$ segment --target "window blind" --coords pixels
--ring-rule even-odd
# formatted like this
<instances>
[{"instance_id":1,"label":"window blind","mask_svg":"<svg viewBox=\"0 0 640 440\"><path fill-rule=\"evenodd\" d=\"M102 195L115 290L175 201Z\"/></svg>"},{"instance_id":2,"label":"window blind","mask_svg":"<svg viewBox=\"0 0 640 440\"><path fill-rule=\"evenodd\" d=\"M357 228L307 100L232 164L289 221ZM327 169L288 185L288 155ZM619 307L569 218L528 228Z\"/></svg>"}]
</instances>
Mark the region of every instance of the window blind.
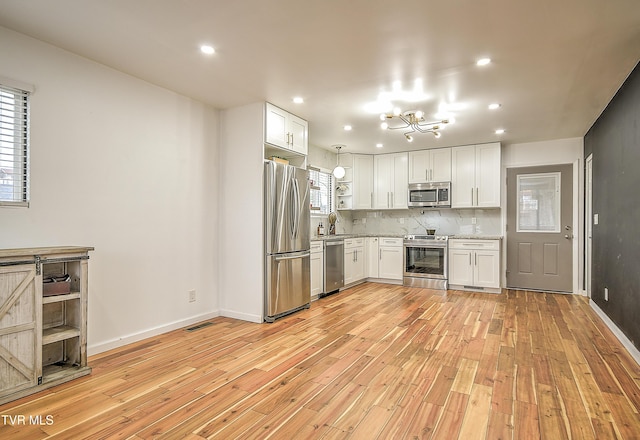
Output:
<instances>
[{"instance_id":1,"label":"window blind","mask_svg":"<svg viewBox=\"0 0 640 440\"><path fill-rule=\"evenodd\" d=\"M312 188L310 192L310 200L312 208L311 214L329 214L332 210L334 193L333 188L333 178L332 174L320 171L321 170L309 167L309 179L312 185Z\"/></svg>"},{"instance_id":2,"label":"window blind","mask_svg":"<svg viewBox=\"0 0 640 440\"><path fill-rule=\"evenodd\" d=\"M28 105L30 92L0 84L0 205L28 206L29 198L29 154Z\"/></svg>"}]
</instances>

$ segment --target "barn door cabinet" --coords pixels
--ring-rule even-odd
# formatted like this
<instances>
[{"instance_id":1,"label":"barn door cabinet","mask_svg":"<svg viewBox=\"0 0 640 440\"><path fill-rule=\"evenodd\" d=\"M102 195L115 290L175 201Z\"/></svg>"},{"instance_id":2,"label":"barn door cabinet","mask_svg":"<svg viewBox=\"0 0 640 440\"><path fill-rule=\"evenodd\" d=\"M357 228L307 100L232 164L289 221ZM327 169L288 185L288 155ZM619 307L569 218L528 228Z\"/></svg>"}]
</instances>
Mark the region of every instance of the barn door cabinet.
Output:
<instances>
[{"instance_id":1,"label":"barn door cabinet","mask_svg":"<svg viewBox=\"0 0 640 440\"><path fill-rule=\"evenodd\" d=\"M88 254L94 248L86 247L51 247L46 248L0 249L0 404L25 396L90 373L91 369L87 364L87 330Z\"/></svg>"}]
</instances>

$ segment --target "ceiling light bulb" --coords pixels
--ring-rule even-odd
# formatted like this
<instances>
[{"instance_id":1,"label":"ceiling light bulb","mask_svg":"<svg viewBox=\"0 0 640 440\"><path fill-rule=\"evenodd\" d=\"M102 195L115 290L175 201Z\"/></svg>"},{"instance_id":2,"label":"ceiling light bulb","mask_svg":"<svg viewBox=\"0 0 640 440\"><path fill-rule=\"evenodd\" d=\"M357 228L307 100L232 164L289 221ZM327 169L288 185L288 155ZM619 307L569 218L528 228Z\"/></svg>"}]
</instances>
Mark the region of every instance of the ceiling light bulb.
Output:
<instances>
[{"instance_id":1,"label":"ceiling light bulb","mask_svg":"<svg viewBox=\"0 0 640 440\"><path fill-rule=\"evenodd\" d=\"M386 122L382 122L380 125L381 128L386 130L387 128L388 130L388 123Z\"/></svg>"},{"instance_id":2,"label":"ceiling light bulb","mask_svg":"<svg viewBox=\"0 0 640 440\"><path fill-rule=\"evenodd\" d=\"M498 103L492 103L488 105L488 107L490 110L494 110L500 108L501 105Z\"/></svg>"},{"instance_id":3,"label":"ceiling light bulb","mask_svg":"<svg viewBox=\"0 0 640 440\"><path fill-rule=\"evenodd\" d=\"M383 113L383 114L380 115L380 119L381 121L385 121L387 119L387 115Z\"/></svg>"},{"instance_id":4,"label":"ceiling light bulb","mask_svg":"<svg viewBox=\"0 0 640 440\"><path fill-rule=\"evenodd\" d=\"M303 103L304 101L305 100L301 97L294 97L293 100L294 103L299 104Z\"/></svg>"},{"instance_id":5,"label":"ceiling light bulb","mask_svg":"<svg viewBox=\"0 0 640 440\"><path fill-rule=\"evenodd\" d=\"M439 132L434 132L434 134L435 138L439 138L441 137L441 133Z\"/></svg>"},{"instance_id":6,"label":"ceiling light bulb","mask_svg":"<svg viewBox=\"0 0 640 440\"><path fill-rule=\"evenodd\" d=\"M345 125L344 128L345 131L350 131L352 130L352 126L350 125Z\"/></svg>"},{"instance_id":7,"label":"ceiling light bulb","mask_svg":"<svg viewBox=\"0 0 640 440\"><path fill-rule=\"evenodd\" d=\"M491 60L490 58L482 58L477 61L477 65L480 66L485 66L489 64L490 64Z\"/></svg>"},{"instance_id":8,"label":"ceiling light bulb","mask_svg":"<svg viewBox=\"0 0 640 440\"><path fill-rule=\"evenodd\" d=\"M421 119L423 117L424 113L421 111L419 110L415 112L415 116L417 119Z\"/></svg>"},{"instance_id":9,"label":"ceiling light bulb","mask_svg":"<svg viewBox=\"0 0 640 440\"><path fill-rule=\"evenodd\" d=\"M378 148L382 148L383 146L383 144L381 143L377 143L376 146Z\"/></svg>"},{"instance_id":10,"label":"ceiling light bulb","mask_svg":"<svg viewBox=\"0 0 640 440\"><path fill-rule=\"evenodd\" d=\"M215 49L211 46L207 45L202 45L200 48L201 52L208 55L213 54L215 53Z\"/></svg>"},{"instance_id":11,"label":"ceiling light bulb","mask_svg":"<svg viewBox=\"0 0 640 440\"><path fill-rule=\"evenodd\" d=\"M406 135L407 140L408 142L412 142L413 141L413 137L409 135Z\"/></svg>"},{"instance_id":12,"label":"ceiling light bulb","mask_svg":"<svg viewBox=\"0 0 640 440\"><path fill-rule=\"evenodd\" d=\"M395 107L393 110L393 115L395 116L399 116L402 112L400 108L399 107Z\"/></svg>"},{"instance_id":13,"label":"ceiling light bulb","mask_svg":"<svg viewBox=\"0 0 640 440\"><path fill-rule=\"evenodd\" d=\"M496 131L495 129L495 134L498 134L499 135L504 133L506 131L503 129L497 129Z\"/></svg>"},{"instance_id":14,"label":"ceiling light bulb","mask_svg":"<svg viewBox=\"0 0 640 440\"><path fill-rule=\"evenodd\" d=\"M345 169L341 166L337 166L333 171L333 175L338 179L340 179L344 177L346 173Z\"/></svg>"}]
</instances>

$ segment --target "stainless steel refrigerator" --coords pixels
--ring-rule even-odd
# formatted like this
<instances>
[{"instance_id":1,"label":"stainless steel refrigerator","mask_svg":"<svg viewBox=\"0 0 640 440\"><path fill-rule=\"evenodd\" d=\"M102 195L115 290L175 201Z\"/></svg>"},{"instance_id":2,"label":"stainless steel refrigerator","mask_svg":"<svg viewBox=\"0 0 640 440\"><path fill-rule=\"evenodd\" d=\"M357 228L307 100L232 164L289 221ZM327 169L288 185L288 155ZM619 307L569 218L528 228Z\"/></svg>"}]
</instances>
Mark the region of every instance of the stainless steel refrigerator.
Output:
<instances>
[{"instance_id":1,"label":"stainless steel refrigerator","mask_svg":"<svg viewBox=\"0 0 640 440\"><path fill-rule=\"evenodd\" d=\"M308 171L288 165L267 160L264 172L264 200L265 250L266 254L265 269L265 321L270 322L285 315L310 306L310 215Z\"/></svg>"}]
</instances>

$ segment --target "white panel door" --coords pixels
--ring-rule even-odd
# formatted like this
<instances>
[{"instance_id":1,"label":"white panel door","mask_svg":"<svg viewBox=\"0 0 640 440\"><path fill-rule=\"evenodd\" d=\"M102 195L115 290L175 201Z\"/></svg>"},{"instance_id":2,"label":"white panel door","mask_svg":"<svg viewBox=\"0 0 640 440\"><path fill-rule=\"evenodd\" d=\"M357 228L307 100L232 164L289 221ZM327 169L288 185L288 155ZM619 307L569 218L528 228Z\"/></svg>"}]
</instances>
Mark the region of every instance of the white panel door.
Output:
<instances>
[{"instance_id":1,"label":"white panel door","mask_svg":"<svg viewBox=\"0 0 640 440\"><path fill-rule=\"evenodd\" d=\"M446 182L451 181L451 148L440 148L436 149L430 150L431 162L431 181L436 182Z\"/></svg>"},{"instance_id":2,"label":"white panel door","mask_svg":"<svg viewBox=\"0 0 640 440\"><path fill-rule=\"evenodd\" d=\"M500 143L495 144L476 145L475 171L476 187L476 195L475 206L480 207L500 207L500 201L501 187L500 182L501 164Z\"/></svg>"},{"instance_id":3,"label":"white panel door","mask_svg":"<svg viewBox=\"0 0 640 440\"><path fill-rule=\"evenodd\" d=\"M451 149L452 158L451 163L452 176L451 179L451 198L452 208L466 208L474 206L475 183L475 146L467 146L465 147L455 147Z\"/></svg>"},{"instance_id":4,"label":"white panel door","mask_svg":"<svg viewBox=\"0 0 640 440\"><path fill-rule=\"evenodd\" d=\"M289 114L289 122L288 127L290 134L290 148L299 153L305 155L308 153L308 122L294 115Z\"/></svg>"},{"instance_id":5,"label":"white panel door","mask_svg":"<svg viewBox=\"0 0 640 440\"><path fill-rule=\"evenodd\" d=\"M265 142L284 148L289 148L287 136L287 120L288 114L283 110L267 103L266 106L266 117L265 138Z\"/></svg>"},{"instance_id":6,"label":"white panel door","mask_svg":"<svg viewBox=\"0 0 640 440\"><path fill-rule=\"evenodd\" d=\"M461 249L449 249L449 271L448 280L450 284L457 285L473 285L473 278L474 274L473 267L473 258L472 251Z\"/></svg>"},{"instance_id":7,"label":"white panel door","mask_svg":"<svg viewBox=\"0 0 640 440\"><path fill-rule=\"evenodd\" d=\"M401 153L393 155L393 174L391 194L391 208L396 209L408 209L408 157L407 153Z\"/></svg>"},{"instance_id":8,"label":"white panel door","mask_svg":"<svg viewBox=\"0 0 640 440\"><path fill-rule=\"evenodd\" d=\"M500 273L499 269L500 265L499 251L478 250L474 252L474 286L483 287L500 288Z\"/></svg>"},{"instance_id":9,"label":"white panel door","mask_svg":"<svg viewBox=\"0 0 640 440\"><path fill-rule=\"evenodd\" d=\"M324 269L324 263L323 252L317 253L311 253L310 261L311 269L311 296L316 296L323 293Z\"/></svg>"},{"instance_id":10,"label":"white panel door","mask_svg":"<svg viewBox=\"0 0 640 440\"><path fill-rule=\"evenodd\" d=\"M390 208L391 192L393 173L393 160L392 155L376 155L374 158L374 204L373 208L378 209L386 209Z\"/></svg>"},{"instance_id":11,"label":"white panel door","mask_svg":"<svg viewBox=\"0 0 640 440\"><path fill-rule=\"evenodd\" d=\"M408 183L425 183L429 181L431 166L431 154L429 150L417 151L409 152L409 164L408 166L409 172Z\"/></svg>"},{"instance_id":12,"label":"white panel door","mask_svg":"<svg viewBox=\"0 0 640 440\"><path fill-rule=\"evenodd\" d=\"M353 154L353 209L371 209L372 207L374 189L373 185L374 179L374 160L372 155L357 155Z\"/></svg>"},{"instance_id":13,"label":"white panel door","mask_svg":"<svg viewBox=\"0 0 640 440\"><path fill-rule=\"evenodd\" d=\"M371 278L379 278L379 246L377 237L368 237L366 240L366 254L367 266L365 276Z\"/></svg>"},{"instance_id":14,"label":"white panel door","mask_svg":"<svg viewBox=\"0 0 640 440\"><path fill-rule=\"evenodd\" d=\"M403 262L402 247L379 247L379 254L380 259L379 264L379 278L402 280L403 272Z\"/></svg>"}]
</instances>

